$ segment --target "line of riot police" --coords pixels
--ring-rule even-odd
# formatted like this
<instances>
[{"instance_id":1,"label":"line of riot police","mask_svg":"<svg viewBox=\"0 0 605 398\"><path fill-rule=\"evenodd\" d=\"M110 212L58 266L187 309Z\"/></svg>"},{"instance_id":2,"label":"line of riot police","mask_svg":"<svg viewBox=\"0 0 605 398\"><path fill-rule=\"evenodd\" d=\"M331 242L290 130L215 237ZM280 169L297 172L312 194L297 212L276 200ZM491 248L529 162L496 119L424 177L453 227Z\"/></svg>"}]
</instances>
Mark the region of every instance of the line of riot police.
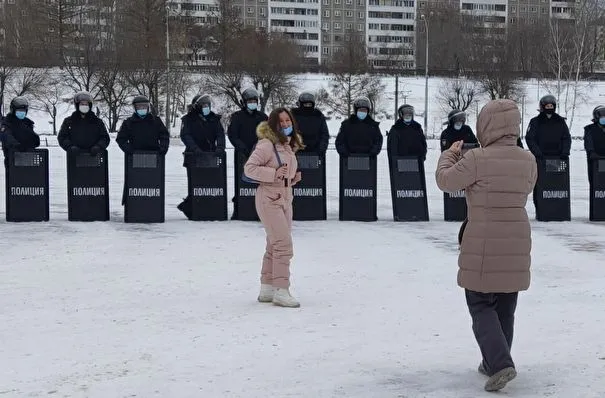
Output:
<instances>
[{"instance_id":1,"label":"line of riot police","mask_svg":"<svg viewBox=\"0 0 605 398\"><path fill-rule=\"evenodd\" d=\"M164 124L154 113L148 97L136 96L132 102L133 114L121 124L116 141L125 155L124 189L122 198L126 222L164 222L164 157L168 150L170 137ZM92 112L93 100L89 93L81 92L74 96L75 111L63 121L58 137L59 145L67 152L68 220L101 221L109 219L107 150L110 140L105 124ZM213 112L211 96L196 95L182 120L180 137L185 146L183 166L187 169L188 195L177 207L191 220L227 220L225 133L220 115ZM24 97L11 100L10 111L0 125L7 177L7 221L48 220L48 150L38 148L40 141L27 114L30 106ZM372 104L367 97L354 100L352 114L342 122L335 143L339 158L339 220L376 221L377 159L384 141L377 122L372 117ZM565 120L556 113L556 101L551 95L540 99L540 114L531 120L526 135L526 144L538 161L539 177L534 196L537 220L570 220L569 199L569 155L571 139ZM428 144L422 128L414 119L415 109L407 103L398 108L398 118L386 136L394 221L429 221L424 166ZM325 116L316 108L314 95L304 91L292 112L306 145L305 149L297 154L303 178L294 190L294 220L326 220L326 154L330 137ZM259 94L253 87L242 92L241 109L233 114L226 134L234 149L234 190L232 220L258 220L254 204L256 186L240 178L245 162L257 142L256 127L268 117L259 108ZM605 171L605 107L600 105L593 111L593 123L585 127L585 147L587 154L591 195L590 220L605 220L605 204L595 205L596 200L605 200L605 179L599 175ZM455 141L463 140L467 149L480 146L463 111L452 110L440 138L441 151L448 149ZM454 221L466 219L464 192L444 194L444 219ZM516 144L523 148L520 138Z\"/></svg>"}]
</instances>

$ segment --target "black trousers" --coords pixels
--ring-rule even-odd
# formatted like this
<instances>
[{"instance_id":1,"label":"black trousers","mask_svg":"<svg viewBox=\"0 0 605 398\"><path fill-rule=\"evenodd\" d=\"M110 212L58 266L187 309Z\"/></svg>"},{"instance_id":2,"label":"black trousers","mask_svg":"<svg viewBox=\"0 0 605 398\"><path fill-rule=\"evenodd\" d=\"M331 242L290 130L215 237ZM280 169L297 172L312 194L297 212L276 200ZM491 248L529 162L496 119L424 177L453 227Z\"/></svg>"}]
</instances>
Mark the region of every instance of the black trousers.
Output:
<instances>
[{"instance_id":1,"label":"black trousers","mask_svg":"<svg viewBox=\"0 0 605 398\"><path fill-rule=\"evenodd\" d=\"M514 315L517 303L518 293L482 293L469 290L465 290L466 300L472 320L472 328L483 358L483 364L488 374L492 375L501 370L508 367L515 367L511 355L514 330Z\"/></svg>"}]
</instances>

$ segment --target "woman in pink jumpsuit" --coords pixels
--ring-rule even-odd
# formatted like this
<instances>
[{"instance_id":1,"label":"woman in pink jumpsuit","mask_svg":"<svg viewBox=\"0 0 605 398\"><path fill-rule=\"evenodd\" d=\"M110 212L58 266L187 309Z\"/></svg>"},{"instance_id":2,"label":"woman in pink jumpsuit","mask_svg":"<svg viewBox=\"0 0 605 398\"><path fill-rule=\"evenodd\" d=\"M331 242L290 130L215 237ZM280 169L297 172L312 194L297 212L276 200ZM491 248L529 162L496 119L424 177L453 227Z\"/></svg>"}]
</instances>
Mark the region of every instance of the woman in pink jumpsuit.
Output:
<instances>
[{"instance_id":1,"label":"woman in pink jumpsuit","mask_svg":"<svg viewBox=\"0 0 605 398\"><path fill-rule=\"evenodd\" d=\"M292 203L293 197L292 188L301 178L301 173L297 171L296 151L305 148L291 112L283 107L272 111L267 121L259 124L257 128L258 141L244 168L245 175L259 182L255 198L255 208L266 232L266 248L262 263L261 278L261 290L258 298L258 302L271 302L276 305L286 307L300 307L299 302L289 293L290 279L290 262L293 256L293 246L291 233L292 221Z\"/></svg>"}]
</instances>

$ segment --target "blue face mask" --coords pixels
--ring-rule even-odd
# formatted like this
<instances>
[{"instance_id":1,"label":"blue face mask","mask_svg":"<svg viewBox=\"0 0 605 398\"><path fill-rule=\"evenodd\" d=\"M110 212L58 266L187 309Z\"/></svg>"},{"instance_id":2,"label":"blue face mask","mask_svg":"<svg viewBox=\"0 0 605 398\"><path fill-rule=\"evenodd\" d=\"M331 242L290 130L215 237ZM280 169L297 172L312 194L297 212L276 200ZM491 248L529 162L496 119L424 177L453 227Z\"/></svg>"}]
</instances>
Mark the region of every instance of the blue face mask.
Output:
<instances>
[{"instance_id":1,"label":"blue face mask","mask_svg":"<svg viewBox=\"0 0 605 398\"><path fill-rule=\"evenodd\" d=\"M603 126L605 126L605 117L600 117L599 120L599 124Z\"/></svg>"},{"instance_id":2,"label":"blue face mask","mask_svg":"<svg viewBox=\"0 0 605 398\"><path fill-rule=\"evenodd\" d=\"M404 117L403 119L404 123L409 124L411 123L412 119L412 117Z\"/></svg>"},{"instance_id":3,"label":"blue face mask","mask_svg":"<svg viewBox=\"0 0 605 398\"><path fill-rule=\"evenodd\" d=\"M15 116L20 120L21 120L25 119L27 112L25 111L15 111Z\"/></svg>"},{"instance_id":4,"label":"blue face mask","mask_svg":"<svg viewBox=\"0 0 605 398\"><path fill-rule=\"evenodd\" d=\"M462 128L463 124L464 123L455 123L454 125L454 129L456 130L460 130Z\"/></svg>"},{"instance_id":5,"label":"blue face mask","mask_svg":"<svg viewBox=\"0 0 605 398\"><path fill-rule=\"evenodd\" d=\"M287 127L286 127L282 129L282 131L286 136L290 136L291 135L293 131L293 127L291 126Z\"/></svg>"},{"instance_id":6,"label":"blue face mask","mask_svg":"<svg viewBox=\"0 0 605 398\"><path fill-rule=\"evenodd\" d=\"M257 110L258 105L256 104L258 103L248 103L247 106L248 110L253 111Z\"/></svg>"},{"instance_id":7,"label":"blue face mask","mask_svg":"<svg viewBox=\"0 0 605 398\"><path fill-rule=\"evenodd\" d=\"M202 110L202 115L204 116L208 116L210 112L210 108L208 107L203 107Z\"/></svg>"},{"instance_id":8,"label":"blue face mask","mask_svg":"<svg viewBox=\"0 0 605 398\"><path fill-rule=\"evenodd\" d=\"M356 115L359 118L357 119L364 120L366 118L367 114L367 112L364 112L358 111Z\"/></svg>"},{"instance_id":9,"label":"blue face mask","mask_svg":"<svg viewBox=\"0 0 605 398\"><path fill-rule=\"evenodd\" d=\"M137 115L141 117L145 117L147 115L148 111L145 109L140 109L136 110Z\"/></svg>"}]
</instances>

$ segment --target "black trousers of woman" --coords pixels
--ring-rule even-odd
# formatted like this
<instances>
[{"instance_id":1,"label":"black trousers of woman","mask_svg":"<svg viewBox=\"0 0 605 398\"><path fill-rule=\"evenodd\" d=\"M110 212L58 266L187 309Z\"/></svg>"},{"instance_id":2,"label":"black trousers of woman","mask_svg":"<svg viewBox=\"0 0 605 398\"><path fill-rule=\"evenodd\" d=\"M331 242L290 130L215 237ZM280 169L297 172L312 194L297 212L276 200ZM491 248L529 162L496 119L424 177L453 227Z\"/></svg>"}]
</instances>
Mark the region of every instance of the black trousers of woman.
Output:
<instances>
[{"instance_id":1,"label":"black trousers of woman","mask_svg":"<svg viewBox=\"0 0 605 398\"><path fill-rule=\"evenodd\" d=\"M466 289L465 293L467 303L472 320L472 328L483 357L483 366L490 376L507 367L515 367L511 354L514 330L514 315L517 303L518 293L481 293Z\"/></svg>"}]
</instances>

